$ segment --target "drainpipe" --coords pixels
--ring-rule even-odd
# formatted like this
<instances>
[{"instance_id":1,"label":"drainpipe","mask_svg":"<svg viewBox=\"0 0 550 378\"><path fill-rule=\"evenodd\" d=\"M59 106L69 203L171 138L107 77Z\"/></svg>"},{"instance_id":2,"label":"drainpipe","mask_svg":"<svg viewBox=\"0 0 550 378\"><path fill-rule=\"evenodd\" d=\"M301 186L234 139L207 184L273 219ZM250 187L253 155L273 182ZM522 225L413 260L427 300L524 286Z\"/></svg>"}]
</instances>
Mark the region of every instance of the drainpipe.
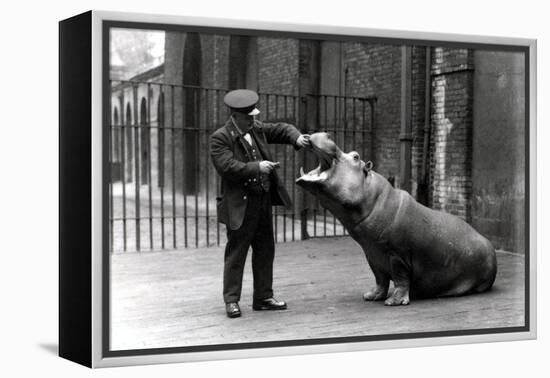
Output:
<instances>
[{"instance_id":1,"label":"drainpipe","mask_svg":"<svg viewBox=\"0 0 550 378\"><path fill-rule=\"evenodd\" d=\"M419 184L418 197L419 201L425 205L428 205L428 155L431 126L431 55L432 51L430 46L426 46L425 77L425 120L423 134L422 168L421 173L421 178Z\"/></svg>"},{"instance_id":2,"label":"drainpipe","mask_svg":"<svg viewBox=\"0 0 550 378\"><path fill-rule=\"evenodd\" d=\"M401 128L399 137L400 141L400 168L399 187L407 192L411 193L411 149L413 137L412 134L412 46L402 46L401 50L402 54L401 91Z\"/></svg>"},{"instance_id":3,"label":"drainpipe","mask_svg":"<svg viewBox=\"0 0 550 378\"><path fill-rule=\"evenodd\" d=\"M315 40L300 40L299 47L299 94L301 101L299 109L299 128L302 133L316 132L319 126L318 96L311 96L319 94L320 84L321 46L320 41ZM317 204L315 199L302 190L298 192L298 199L301 223L301 239L305 240L310 237L307 229L308 211L316 208ZM302 149L300 156L304 170L308 171L314 168L314 161L306 151Z\"/></svg>"}]
</instances>

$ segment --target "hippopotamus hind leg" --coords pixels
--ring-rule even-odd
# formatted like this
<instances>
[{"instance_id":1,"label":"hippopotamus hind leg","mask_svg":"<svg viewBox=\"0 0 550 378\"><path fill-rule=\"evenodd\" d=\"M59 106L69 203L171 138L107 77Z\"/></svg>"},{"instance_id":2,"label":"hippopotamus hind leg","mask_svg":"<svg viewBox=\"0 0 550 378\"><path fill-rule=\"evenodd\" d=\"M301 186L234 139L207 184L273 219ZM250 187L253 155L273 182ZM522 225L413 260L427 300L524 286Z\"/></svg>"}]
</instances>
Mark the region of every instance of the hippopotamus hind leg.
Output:
<instances>
[{"instance_id":1,"label":"hippopotamus hind leg","mask_svg":"<svg viewBox=\"0 0 550 378\"><path fill-rule=\"evenodd\" d=\"M394 290L391 296L386 299L385 305L389 306L402 305L408 305L410 301L409 294L410 283L409 270L401 258L395 256L391 256L390 259L391 276L394 283Z\"/></svg>"}]
</instances>

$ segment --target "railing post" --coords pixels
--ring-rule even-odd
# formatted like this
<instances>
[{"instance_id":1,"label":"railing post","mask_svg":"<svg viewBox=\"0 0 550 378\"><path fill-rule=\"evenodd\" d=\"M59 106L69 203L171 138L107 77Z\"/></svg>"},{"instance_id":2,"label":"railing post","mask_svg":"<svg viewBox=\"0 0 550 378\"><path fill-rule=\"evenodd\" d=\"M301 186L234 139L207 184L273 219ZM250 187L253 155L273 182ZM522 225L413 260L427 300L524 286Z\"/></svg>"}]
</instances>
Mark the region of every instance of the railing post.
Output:
<instances>
[{"instance_id":1,"label":"railing post","mask_svg":"<svg viewBox=\"0 0 550 378\"><path fill-rule=\"evenodd\" d=\"M140 223L141 218L140 211L140 161L140 138L138 116L138 86L136 84L132 86L134 110L134 120L133 124L134 132L134 155L135 173L134 177L135 191L135 232L136 250L140 251L141 248L140 243L140 234L141 230Z\"/></svg>"},{"instance_id":2,"label":"railing post","mask_svg":"<svg viewBox=\"0 0 550 378\"><path fill-rule=\"evenodd\" d=\"M402 48L401 94L401 131L399 137L401 145L400 154L400 160L399 187L407 192L411 193L411 149L413 137L412 136L412 47L403 45Z\"/></svg>"}]
</instances>

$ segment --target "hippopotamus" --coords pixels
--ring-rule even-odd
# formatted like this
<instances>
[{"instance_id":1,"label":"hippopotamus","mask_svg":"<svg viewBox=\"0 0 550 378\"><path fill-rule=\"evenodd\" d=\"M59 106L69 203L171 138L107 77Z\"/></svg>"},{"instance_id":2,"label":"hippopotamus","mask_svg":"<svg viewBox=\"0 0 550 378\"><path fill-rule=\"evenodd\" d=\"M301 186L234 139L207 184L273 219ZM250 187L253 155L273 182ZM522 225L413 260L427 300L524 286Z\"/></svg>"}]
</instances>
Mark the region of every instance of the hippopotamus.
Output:
<instances>
[{"instance_id":1,"label":"hippopotamus","mask_svg":"<svg viewBox=\"0 0 550 378\"><path fill-rule=\"evenodd\" d=\"M431 209L419 203L406 191L392 187L386 178L374 171L371 161L365 163L357 152L353 151L348 153L342 152L326 132L312 133L310 150L318 156L320 165L306 174L301 167L297 184L318 198L322 206L329 210L342 224L353 238L362 248L375 278L376 286L362 296L365 301L385 300L386 305L408 305L411 299L462 295L487 291L493 286L497 269L496 253L492 243L459 217L444 212ZM394 291L388 296L390 280L394 285Z\"/></svg>"}]
</instances>

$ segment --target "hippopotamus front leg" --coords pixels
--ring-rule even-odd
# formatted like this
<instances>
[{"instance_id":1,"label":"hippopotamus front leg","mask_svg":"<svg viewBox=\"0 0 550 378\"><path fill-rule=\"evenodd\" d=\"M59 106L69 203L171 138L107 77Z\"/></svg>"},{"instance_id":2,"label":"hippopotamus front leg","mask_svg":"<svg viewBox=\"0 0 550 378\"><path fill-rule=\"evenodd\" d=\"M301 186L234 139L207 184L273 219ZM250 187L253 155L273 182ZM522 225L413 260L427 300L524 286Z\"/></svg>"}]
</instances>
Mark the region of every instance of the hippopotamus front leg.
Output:
<instances>
[{"instance_id":1,"label":"hippopotamus front leg","mask_svg":"<svg viewBox=\"0 0 550 378\"><path fill-rule=\"evenodd\" d=\"M376 301L383 300L387 298L388 290L389 286L390 278L387 274L383 273L382 269L371 262L367 256L367 261L373 272L375 277L376 286L367 292L363 294L363 299L366 301Z\"/></svg>"},{"instance_id":2,"label":"hippopotamus front leg","mask_svg":"<svg viewBox=\"0 0 550 378\"><path fill-rule=\"evenodd\" d=\"M366 301L376 301L383 300L387 298L387 296L389 285L389 280L385 280L381 282L377 280L376 282L376 286L367 292L363 294L363 299Z\"/></svg>"},{"instance_id":3,"label":"hippopotamus front leg","mask_svg":"<svg viewBox=\"0 0 550 378\"><path fill-rule=\"evenodd\" d=\"M394 283L394 290L391 296L385 300L385 305L389 306L402 305L407 305L410 301L409 297L410 279L409 275L410 269L407 268L403 260L395 255L390 258L390 266L392 279Z\"/></svg>"}]
</instances>

